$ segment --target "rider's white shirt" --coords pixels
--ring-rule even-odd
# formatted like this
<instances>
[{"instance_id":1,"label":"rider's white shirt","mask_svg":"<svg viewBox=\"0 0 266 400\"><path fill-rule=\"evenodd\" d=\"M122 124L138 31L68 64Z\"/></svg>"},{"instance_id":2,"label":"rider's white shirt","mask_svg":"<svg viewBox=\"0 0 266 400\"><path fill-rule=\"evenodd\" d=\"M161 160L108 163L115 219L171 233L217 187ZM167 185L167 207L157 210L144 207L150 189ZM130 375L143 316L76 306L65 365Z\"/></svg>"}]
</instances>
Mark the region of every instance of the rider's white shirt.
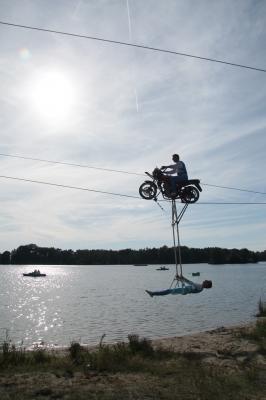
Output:
<instances>
[{"instance_id":1,"label":"rider's white shirt","mask_svg":"<svg viewBox=\"0 0 266 400\"><path fill-rule=\"evenodd\" d=\"M184 162L180 161L178 161L178 162L172 165L168 166L168 167L170 170L171 171L167 170L167 174L172 175L176 174L178 176L187 175L186 167L185 166Z\"/></svg>"}]
</instances>

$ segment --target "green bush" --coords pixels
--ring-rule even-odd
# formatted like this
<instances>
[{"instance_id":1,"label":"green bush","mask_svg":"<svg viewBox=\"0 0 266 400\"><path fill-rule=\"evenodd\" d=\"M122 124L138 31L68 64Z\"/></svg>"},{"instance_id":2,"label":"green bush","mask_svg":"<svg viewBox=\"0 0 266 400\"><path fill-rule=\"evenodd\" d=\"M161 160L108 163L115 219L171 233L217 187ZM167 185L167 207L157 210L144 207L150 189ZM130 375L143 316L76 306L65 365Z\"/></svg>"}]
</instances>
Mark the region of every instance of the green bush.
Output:
<instances>
[{"instance_id":1,"label":"green bush","mask_svg":"<svg viewBox=\"0 0 266 400\"><path fill-rule=\"evenodd\" d=\"M254 334L256 335L258 339L265 339L266 337L266 320L258 320L255 327Z\"/></svg>"},{"instance_id":2,"label":"green bush","mask_svg":"<svg viewBox=\"0 0 266 400\"><path fill-rule=\"evenodd\" d=\"M149 339L145 338L140 339L138 335L134 334L130 334L132 335L128 335L129 345L129 347L132 353L134 354L138 353L142 353L145 356L150 356L154 354L154 349L153 349L151 341Z\"/></svg>"},{"instance_id":3,"label":"green bush","mask_svg":"<svg viewBox=\"0 0 266 400\"><path fill-rule=\"evenodd\" d=\"M263 320L257 320L254 328L246 330L240 335L243 336L243 337L256 342L259 346L259 350L262 354L266 354L266 319L261 319Z\"/></svg>"},{"instance_id":4,"label":"green bush","mask_svg":"<svg viewBox=\"0 0 266 400\"><path fill-rule=\"evenodd\" d=\"M84 357L85 349L77 342L71 342L71 344L69 348L70 357L74 363L79 364L80 364L84 361Z\"/></svg>"},{"instance_id":5,"label":"green bush","mask_svg":"<svg viewBox=\"0 0 266 400\"><path fill-rule=\"evenodd\" d=\"M101 344L98 349L92 352L88 352L88 359L90 368L94 370L101 371L122 371L132 367L136 364L141 365L143 364L143 357L150 356L154 354L154 350L152 346L150 341L145 338L140 339L138 335L128 335L129 343L121 342L111 345L105 346Z\"/></svg>"},{"instance_id":6,"label":"green bush","mask_svg":"<svg viewBox=\"0 0 266 400\"><path fill-rule=\"evenodd\" d=\"M32 354L33 363L42 364L40 363L45 363L50 361L50 358L45 349L41 349L37 348L32 353Z\"/></svg>"},{"instance_id":7,"label":"green bush","mask_svg":"<svg viewBox=\"0 0 266 400\"><path fill-rule=\"evenodd\" d=\"M24 349L23 346L18 347L18 348L8 340L7 342L6 340L2 343L1 347L0 356L0 364L5 367L9 365L18 365L26 362L26 357L27 359L25 347Z\"/></svg>"},{"instance_id":8,"label":"green bush","mask_svg":"<svg viewBox=\"0 0 266 400\"><path fill-rule=\"evenodd\" d=\"M114 352L111 348L106 346L101 346L97 351L90 353L89 354L89 362L91 369L99 371L107 371L107 370L111 371L115 369L115 361Z\"/></svg>"},{"instance_id":9,"label":"green bush","mask_svg":"<svg viewBox=\"0 0 266 400\"><path fill-rule=\"evenodd\" d=\"M266 303L262 301L262 300L260 297L258 304L258 312L256 316L259 317L266 317Z\"/></svg>"}]
</instances>

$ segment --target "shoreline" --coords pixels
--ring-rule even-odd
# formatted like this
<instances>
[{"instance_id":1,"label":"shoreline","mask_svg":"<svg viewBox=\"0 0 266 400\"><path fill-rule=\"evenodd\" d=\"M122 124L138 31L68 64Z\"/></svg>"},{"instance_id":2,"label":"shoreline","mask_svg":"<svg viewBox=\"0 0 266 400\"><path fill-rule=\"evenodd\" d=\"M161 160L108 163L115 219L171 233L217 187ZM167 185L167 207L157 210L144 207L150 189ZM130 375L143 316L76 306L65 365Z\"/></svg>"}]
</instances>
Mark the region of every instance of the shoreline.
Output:
<instances>
[{"instance_id":1,"label":"shoreline","mask_svg":"<svg viewBox=\"0 0 266 400\"><path fill-rule=\"evenodd\" d=\"M243 333L252 330L256 324L256 319L255 321L234 325L226 326L222 326L208 330L195 333L191 333L183 335L158 338L148 340L155 349L160 349L184 355L189 354L198 354L201 358L216 357L218 353L226 353L230 352L233 355L256 352L259 349L257 345L243 338ZM52 347L35 344L26 349L27 352L32 352L36 350L43 350L56 356L65 356L69 351L70 346L64 346ZM93 344L79 343L81 347L82 347L88 351L93 351L98 350L101 346L101 339L98 344ZM105 342L103 339L102 344L103 347L112 347L120 343L126 343L129 341L123 341ZM142 339L142 336L137 335Z\"/></svg>"},{"instance_id":2,"label":"shoreline","mask_svg":"<svg viewBox=\"0 0 266 400\"><path fill-rule=\"evenodd\" d=\"M176 351L182 351L193 344L197 340L204 345L209 336L214 337L216 334L219 338L227 335L232 334L243 330L250 329L256 325L256 319L247 322L234 325L223 325L213 328L205 330L182 334L176 336L150 337L145 337L156 347L170 348L176 349ZM67 351L71 344L77 342L83 347L89 350L99 348L101 341L103 346L112 346L123 342L127 343L127 340L116 340L106 341L99 338L99 342L92 344L84 343L73 340L67 345L59 345L47 344L40 342L33 343L25 347L25 351L33 351L36 349L42 349L50 352L54 352L58 353ZM142 338L146 336L137 333L136 335Z\"/></svg>"}]
</instances>

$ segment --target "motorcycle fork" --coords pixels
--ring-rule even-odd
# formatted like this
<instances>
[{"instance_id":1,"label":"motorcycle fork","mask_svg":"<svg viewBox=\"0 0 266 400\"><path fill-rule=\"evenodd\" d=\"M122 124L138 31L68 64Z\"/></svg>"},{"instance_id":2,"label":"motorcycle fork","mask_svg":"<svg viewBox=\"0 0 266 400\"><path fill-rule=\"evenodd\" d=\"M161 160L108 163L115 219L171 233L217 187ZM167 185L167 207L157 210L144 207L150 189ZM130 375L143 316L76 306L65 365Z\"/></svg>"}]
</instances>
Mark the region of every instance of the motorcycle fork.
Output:
<instances>
[{"instance_id":1,"label":"motorcycle fork","mask_svg":"<svg viewBox=\"0 0 266 400\"><path fill-rule=\"evenodd\" d=\"M154 198L154 201L158 202L157 201L157 200L161 192L163 195L163 193L162 189L161 184L157 184L158 190L159 188L158 192Z\"/></svg>"}]
</instances>

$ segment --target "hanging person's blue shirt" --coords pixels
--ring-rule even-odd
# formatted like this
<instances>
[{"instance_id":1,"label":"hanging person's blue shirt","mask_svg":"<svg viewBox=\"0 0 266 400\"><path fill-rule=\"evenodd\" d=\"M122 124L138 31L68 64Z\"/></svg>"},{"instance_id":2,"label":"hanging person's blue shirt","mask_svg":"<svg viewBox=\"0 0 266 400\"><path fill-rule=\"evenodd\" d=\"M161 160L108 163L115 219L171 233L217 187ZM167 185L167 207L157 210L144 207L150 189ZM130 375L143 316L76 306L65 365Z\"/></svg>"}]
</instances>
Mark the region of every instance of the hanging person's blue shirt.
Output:
<instances>
[{"instance_id":1,"label":"hanging person's blue shirt","mask_svg":"<svg viewBox=\"0 0 266 400\"><path fill-rule=\"evenodd\" d=\"M203 286L204 285L192 282L190 282L192 283L181 287L179 287L172 289L170 294L174 294L172 295L178 294L182 294L184 295L192 293L199 293L203 291Z\"/></svg>"}]
</instances>

